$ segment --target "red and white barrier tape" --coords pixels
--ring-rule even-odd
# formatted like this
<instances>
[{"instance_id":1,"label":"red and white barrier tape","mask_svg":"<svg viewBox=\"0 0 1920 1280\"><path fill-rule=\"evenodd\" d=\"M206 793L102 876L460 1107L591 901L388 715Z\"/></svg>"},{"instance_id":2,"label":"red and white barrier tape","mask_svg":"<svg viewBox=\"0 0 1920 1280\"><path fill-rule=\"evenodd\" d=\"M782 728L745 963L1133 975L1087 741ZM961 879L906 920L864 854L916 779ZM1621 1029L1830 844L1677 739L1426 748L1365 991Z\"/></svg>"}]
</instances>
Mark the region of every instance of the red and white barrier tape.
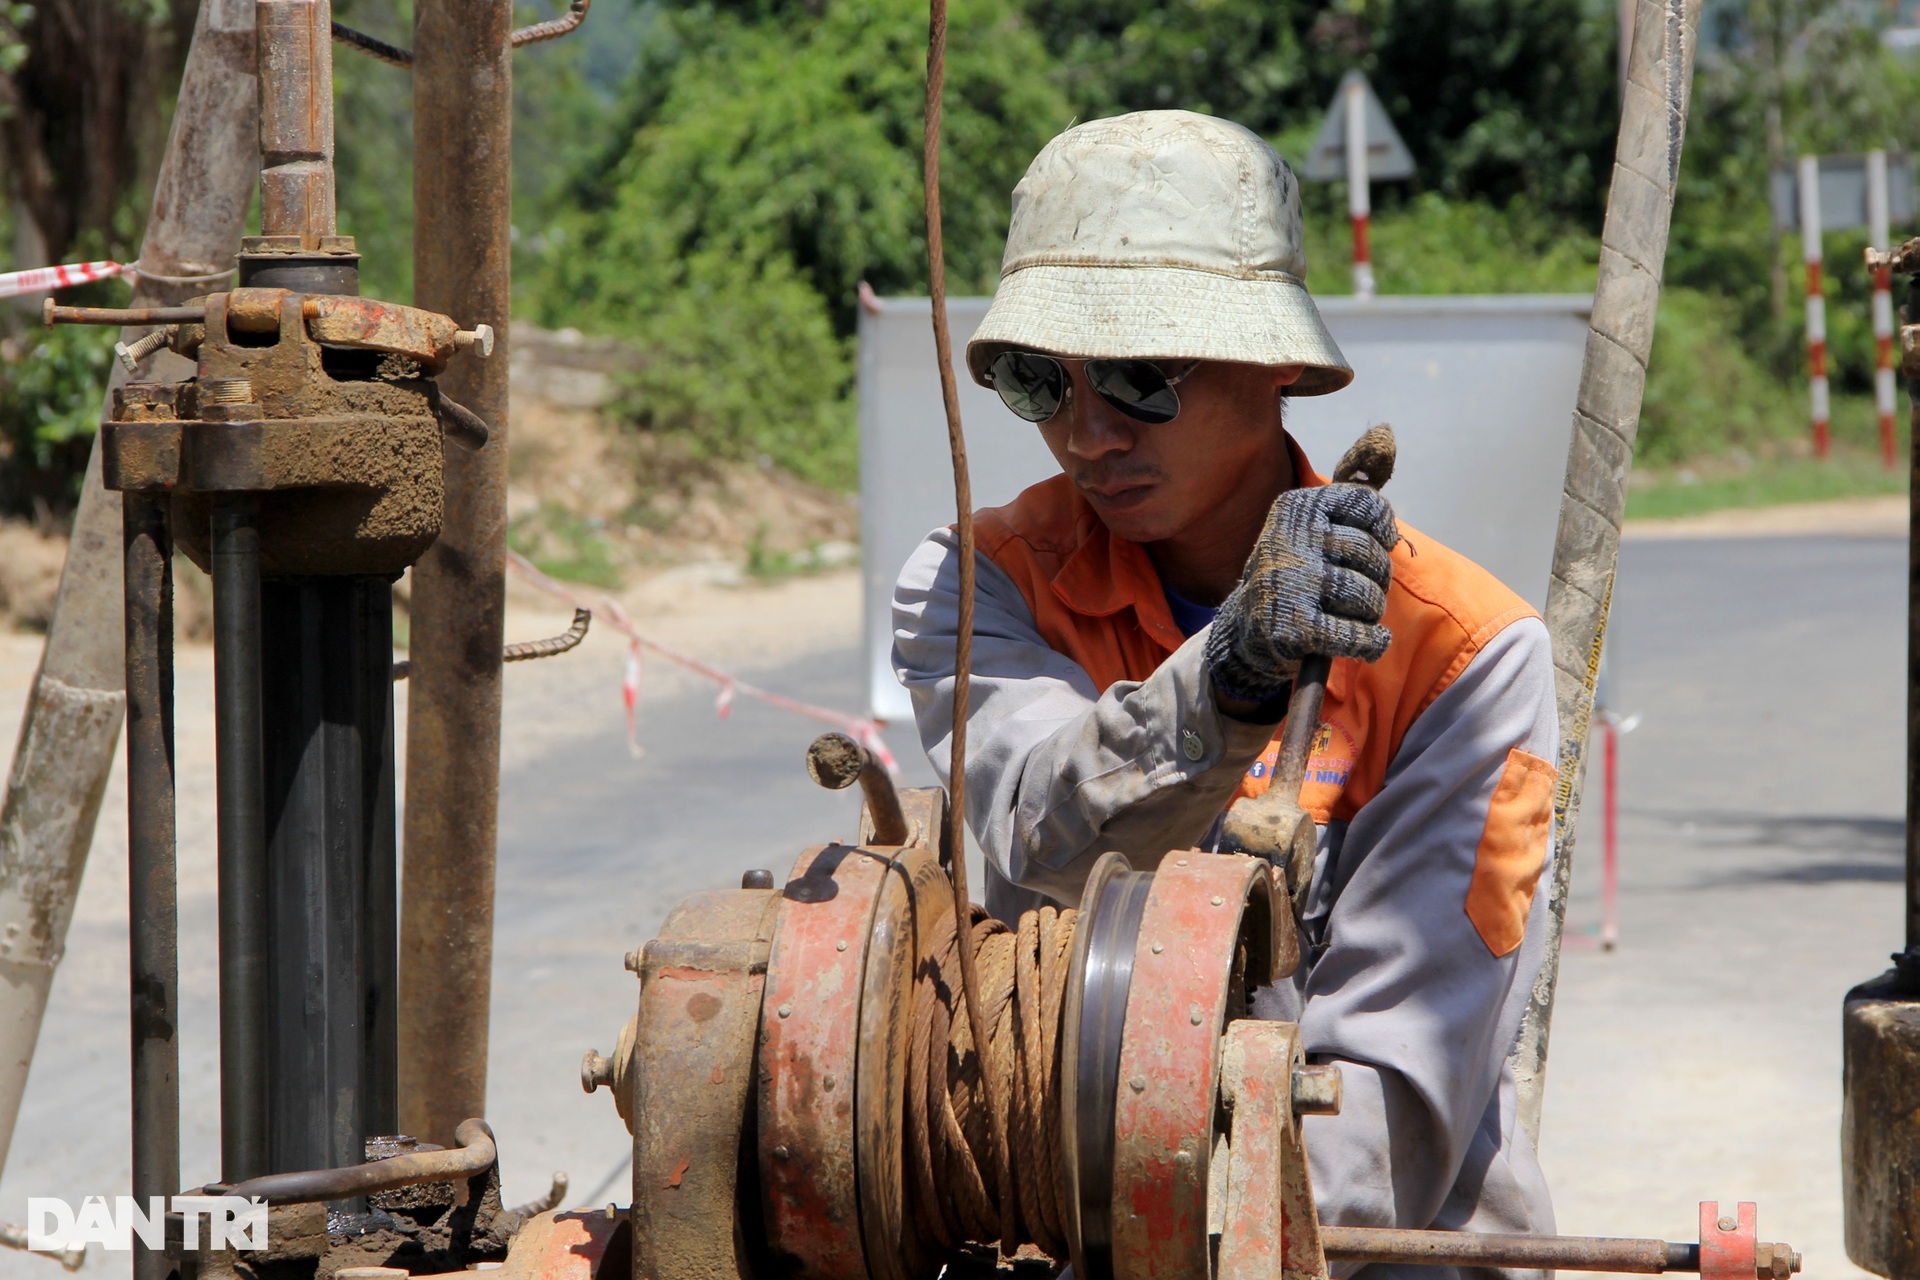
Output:
<instances>
[{"instance_id":1,"label":"red and white barrier tape","mask_svg":"<svg viewBox=\"0 0 1920 1280\"><path fill-rule=\"evenodd\" d=\"M602 593L597 608L575 592L548 577L519 554L510 550L507 554L509 565L536 588L572 606L600 614L629 641L622 684L629 748L638 755L637 714L642 682L643 651L649 650L719 685L715 706L719 718L728 718L734 696L740 694L840 729L866 746L898 778L898 764L883 740L878 722L807 703L758 687L639 632L616 600Z\"/></svg>"},{"instance_id":2,"label":"red and white barrier tape","mask_svg":"<svg viewBox=\"0 0 1920 1280\"><path fill-rule=\"evenodd\" d=\"M0 298L64 288L84 283L117 277L129 269L119 263L105 260L85 263L43 267L4 273L0 273Z\"/></svg>"}]
</instances>

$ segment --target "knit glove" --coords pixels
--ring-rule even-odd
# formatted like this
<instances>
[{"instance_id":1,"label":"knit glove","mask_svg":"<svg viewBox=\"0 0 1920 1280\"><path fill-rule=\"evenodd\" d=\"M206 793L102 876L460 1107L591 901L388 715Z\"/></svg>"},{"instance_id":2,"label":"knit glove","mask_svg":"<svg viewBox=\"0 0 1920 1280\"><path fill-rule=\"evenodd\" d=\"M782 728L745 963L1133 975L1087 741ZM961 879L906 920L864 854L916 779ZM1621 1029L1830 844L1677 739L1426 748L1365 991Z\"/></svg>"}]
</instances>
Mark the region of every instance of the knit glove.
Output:
<instances>
[{"instance_id":1,"label":"knit glove","mask_svg":"<svg viewBox=\"0 0 1920 1280\"><path fill-rule=\"evenodd\" d=\"M1309 654L1377 660L1389 645L1390 633L1381 623L1391 574L1390 553L1399 540L1391 508L1376 490L1355 482L1291 489L1276 499L1238 585L1219 608L1206 644L1205 659L1216 684L1227 697L1261 703L1279 695Z\"/></svg>"}]
</instances>

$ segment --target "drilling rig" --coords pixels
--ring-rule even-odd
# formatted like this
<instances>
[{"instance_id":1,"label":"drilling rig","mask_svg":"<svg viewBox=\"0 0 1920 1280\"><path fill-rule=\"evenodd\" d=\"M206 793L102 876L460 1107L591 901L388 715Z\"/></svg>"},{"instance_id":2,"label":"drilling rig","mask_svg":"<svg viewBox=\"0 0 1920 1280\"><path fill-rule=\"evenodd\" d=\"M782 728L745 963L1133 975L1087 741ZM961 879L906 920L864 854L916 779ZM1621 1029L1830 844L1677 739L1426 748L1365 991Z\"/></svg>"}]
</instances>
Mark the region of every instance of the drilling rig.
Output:
<instances>
[{"instance_id":1,"label":"drilling rig","mask_svg":"<svg viewBox=\"0 0 1920 1280\"><path fill-rule=\"evenodd\" d=\"M829 734L806 761L821 785L863 789L859 831L801 852L784 879L764 870L684 901L624 963L638 980L637 1006L610 1053L587 1052L582 1087L609 1091L634 1148L630 1203L584 1212L501 1205L494 1137L480 1116L462 1118L448 1147L401 1133L403 1116L434 1111L405 1093L439 1083L403 1070L393 711L391 583L441 540L466 460L498 447L495 425L454 400L441 380L494 353L488 325L358 296L358 254L334 223L330 47L339 38L405 67L414 56L334 26L325 0L258 0L262 231L242 244L234 287L165 309L48 308L49 322L151 326L121 353L133 370L164 347L194 363L185 382L134 380L118 390L100 442L107 486L122 495L132 886L135 1196L180 1193L173 812L171 563L176 552L213 577L218 813L222 1170L198 1192L265 1201L269 1242L259 1251L216 1245L185 1215L169 1214L166 1245L136 1251L135 1279L380 1280L487 1268L537 1280L913 1280L994 1273L1104 1280L1324 1280L1339 1263L1700 1274L1713 1280L1789 1280L1801 1261L1789 1246L1759 1240L1754 1206L1702 1204L1697 1242L1503 1235L1321 1225L1314 1207L1302 1118L1340 1110L1338 1067L1309 1061L1297 1025L1249 1018L1249 992L1289 976L1302 961L1295 914L1317 833L1294 801L1318 709L1296 701L1269 812L1242 814L1233 854L1174 849L1138 864L1111 852L1095 868L1077 905L995 922L954 888L962 858L944 790L899 790L863 746ZM1623 333L1589 361L1597 404L1614 388L1614 437L1576 427L1568 491L1614 524L1562 527L1565 575L1588 603L1547 610L1582 735L1579 670L1599 645L1633 428L1649 313L1666 227L1677 166L1697 3L1642 0L1616 181L1646 198L1614 200L1594 323ZM1546 1024L1539 1013L1522 1048L1536 1100ZM1621 382L1609 362L1638 343L1640 366ZM1577 789L1558 806L1563 833L1577 810Z\"/></svg>"}]
</instances>

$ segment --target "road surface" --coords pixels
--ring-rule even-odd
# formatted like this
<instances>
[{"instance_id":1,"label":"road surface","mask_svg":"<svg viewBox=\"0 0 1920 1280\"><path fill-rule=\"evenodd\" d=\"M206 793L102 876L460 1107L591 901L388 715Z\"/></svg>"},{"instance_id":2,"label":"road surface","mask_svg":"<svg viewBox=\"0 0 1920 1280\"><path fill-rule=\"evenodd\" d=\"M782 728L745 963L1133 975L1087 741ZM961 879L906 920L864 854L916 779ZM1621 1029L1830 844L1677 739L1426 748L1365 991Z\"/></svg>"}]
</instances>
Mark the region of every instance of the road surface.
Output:
<instances>
[{"instance_id":1,"label":"road surface","mask_svg":"<svg viewBox=\"0 0 1920 1280\"><path fill-rule=\"evenodd\" d=\"M1550 1063L1542 1150L1565 1232L1693 1238L1697 1199L1758 1199L1763 1237L1788 1240L1807 1253L1807 1277L1856 1277L1841 1248L1837 1157L1840 999L1848 986L1879 971L1900 937L1905 541L1889 538L1796 536L1632 542L1624 549L1610 653L1616 708L1641 719L1621 743L1620 946L1609 954L1591 944L1600 916L1596 777L1576 853L1576 891ZM556 1168L572 1175L572 1205L626 1200L626 1138L607 1095L582 1096L576 1074L585 1047L609 1049L637 994L620 961L687 891L732 883L753 866L783 871L804 845L851 831L856 801L808 783L800 755L820 726L741 698L721 721L709 690L648 676L636 758L628 752L617 691L622 648L603 633L576 655L510 674L493 1003L491 1104L510 1201L536 1196ZM28 1195L118 1194L126 1185L124 848L115 783L0 1195L0 1218L20 1221ZM185 1180L216 1173L210 808L182 797ZM774 627L741 674L818 703L856 708L862 688L851 580L839 620L816 601L805 626ZM210 663L192 652L182 658L182 770L205 769ZM49 1262L0 1252L0 1279L54 1276ZM930 776L909 731L889 734L915 782ZM123 1275L125 1261L96 1253L88 1268Z\"/></svg>"}]
</instances>

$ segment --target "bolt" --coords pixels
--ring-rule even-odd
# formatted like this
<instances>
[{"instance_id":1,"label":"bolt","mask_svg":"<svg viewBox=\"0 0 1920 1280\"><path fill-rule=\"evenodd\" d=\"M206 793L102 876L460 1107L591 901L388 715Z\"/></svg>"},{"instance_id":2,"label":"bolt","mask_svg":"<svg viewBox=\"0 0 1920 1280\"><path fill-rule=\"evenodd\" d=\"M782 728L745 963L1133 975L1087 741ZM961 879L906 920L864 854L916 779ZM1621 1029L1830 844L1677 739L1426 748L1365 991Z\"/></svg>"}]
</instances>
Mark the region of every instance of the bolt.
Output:
<instances>
[{"instance_id":1,"label":"bolt","mask_svg":"<svg viewBox=\"0 0 1920 1280\"><path fill-rule=\"evenodd\" d=\"M785 1144L776 1146L773 1150L772 1154L775 1159L784 1162L790 1158L790 1150Z\"/></svg>"},{"instance_id":2,"label":"bolt","mask_svg":"<svg viewBox=\"0 0 1920 1280\"><path fill-rule=\"evenodd\" d=\"M741 888L747 890L769 890L775 887L771 870L761 869L751 869L742 874Z\"/></svg>"},{"instance_id":3,"label":"bolt","mask_svg":"<svg viewBox=\"0 0 1920 1280\"><path fill-rule=\"evenodd\" d=\"M624 967L629 971L637 975L641 973L644 960L644 948L637 948L626 953L624 960Z\"/></svg>"},{"instance_id":4,"label":"bolt","mask_svg":"<svg viewBox=\"0 0 1920 1280\"><path fill-rule=\"evenodd\" d=\"M1215 906L1220 906L1224 905L1224 897L1220 895L1214 895L1211 899L1211 904Z\"/></svg>"},{"instance_id":5,"label":"bolt","mask_svg":"<svg viewBox=\"0 0 1920 1280\"><path fill-rule=\"evenodd\" d=\"M246 378L207 378L200 381L200 400L203 405L246 404L252 402L253 394L250 380Z\"/></svg>"},{"instance_id":6,"label":"bolt","mask_svg":"<svg viewBox=\"0 0 1920 1280\"><path fill-rule=\"evenodd\" d=\"M832 1091L837 1083L837 1076L832 1073L826 1073L823 1078L823 1090L828 1091Z\"/></svg>"},{"instance_id":7,"label":"bolt","mask_svg":"<svg viewBox=\"0 0 1920 1280\"><path fill-rule=\"evenodd\" d=\"M589 1048L583 1057L581 1069L581 1082L584 1093L592 1094L601 1086L613 1087L614 1081L614 1071L612 1062L597 1050Z\"/></svg>"},{"instance_id":8,"label":"bolt","mask_svg":"<svg viewBox=\"0 0 1920 1280\"><path fill-rule=\"evenodd\" d=\"M494 332L490 325L478 324L470 331L462 330L455 333L453 339L455 347L462 350L469 350L483 359L491 356L494 343Z\"/></svg>"},{"instance_id":9,"label":"bolt","mask_svg":"<svg viewBox=\"0 0 1920 1280\"><path fill-rule=\"evenodd\" d=\"M1719 1231L1730 1232L1737 1230L1738 1224L1736 1218L1729 1216L1720 1218L1718 1222Z\"/></svg>"},{"instance_id":10,"label":"bolt","mask_svg":"<svg viewBox=\"0 0 1920 1280\"><path fill-rule=\"evenodd\" d=\"M1146 1084L1146 1079L1142 1076L1134 1076L1129 1080L1129 1085L1132 1090L1137 1093L1145 1092Z\"/></svg>"},{"instance_id":11,"label":"bolt","mask_svg":"<svg viewBox=\"0 0 1920 1280\"><path fill-rule=\"evenodd\" d=\"M848 949L848 941L842 940L836 943L836 950L839 952L846 952Z\"/></svg>"},{"instance_id":12,"label":"bolt","mask_svg":"<svg viewBox=\"0 0 1920 1280\"><path fill-rule=\"evenodd\" d=\"M1177 859L1175 865L1178 867L1184 867L1188 865L1188 860L1184 858Z\"/></svg>"},{"instance_id":13,"label":"bolt","mask_svg":"<svg viewBox=\"0 0 1920 1280\"><path fill-rule=\"evenodd\" d=\"M1200 1007L1196 1002L1190 1005L1190 1021L1192 1025L1200 1025L1203 1020L1203 1013Z\"/></svg>"},{"instance_id":14,"label":"bolt","mask_svg":"<svg viewBox=\"0 0 1920 1280\"><path fill-rule=\"evenodd\" d=\"M792 1005L789 1003L785 1003L778 1007L778 1016L784 1019L790 1017L792 1012Z\"/></svg>"},{"instance_id":15,"label":"bolt","mask_svg":"<svg viewBox=\"0 0 1920 1280\"><path fill-rule=\"evenodd\" d=\"M1151 943L1150 950L1152 954L1160 954L1164 952L1164 944L1158 941Z\"/></svg>"},{"instance_id":16,"label":"bolt","mask_svg":"<svg viewBox=\"0 0 1920 1280\"><path fill-rule=\"evenodd\" d=\"M1339 1068L1331 1064L1303 1064L1293 1067L1291 1082L1292 1107L1296 1115L1331 1115L1340 1112L1342 1098L1342 1078Z\"/></svg>"}]
</instances>

